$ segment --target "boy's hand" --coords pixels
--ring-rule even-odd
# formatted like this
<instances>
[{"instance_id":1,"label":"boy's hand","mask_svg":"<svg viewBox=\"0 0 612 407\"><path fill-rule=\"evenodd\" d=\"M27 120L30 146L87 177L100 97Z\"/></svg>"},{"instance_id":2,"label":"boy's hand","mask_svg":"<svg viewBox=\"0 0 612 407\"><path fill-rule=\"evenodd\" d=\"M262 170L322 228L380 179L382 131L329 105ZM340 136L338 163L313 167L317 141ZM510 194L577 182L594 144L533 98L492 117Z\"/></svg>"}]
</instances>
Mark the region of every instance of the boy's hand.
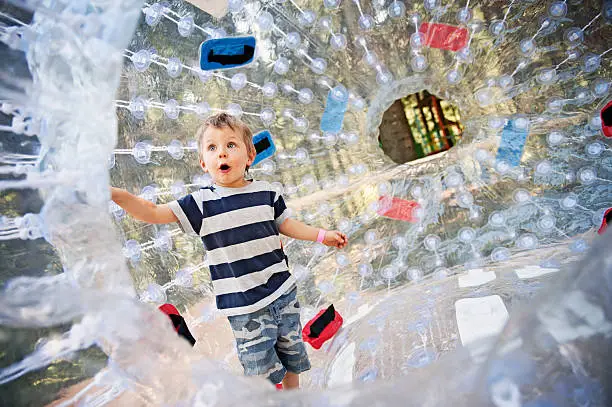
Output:
<instances>
[{"instance_id":1,"label":"boy's hand","mask_svg":"<svg viewBox=\"0 0 612 407\"><path fill-rule=\"evenodd\" d=\"M335 231L326 231L325 236L323 243L327 246L331 246L339 248L344 248L348 242L348 238L343 232Z\"/></svg>"}]
</instances>

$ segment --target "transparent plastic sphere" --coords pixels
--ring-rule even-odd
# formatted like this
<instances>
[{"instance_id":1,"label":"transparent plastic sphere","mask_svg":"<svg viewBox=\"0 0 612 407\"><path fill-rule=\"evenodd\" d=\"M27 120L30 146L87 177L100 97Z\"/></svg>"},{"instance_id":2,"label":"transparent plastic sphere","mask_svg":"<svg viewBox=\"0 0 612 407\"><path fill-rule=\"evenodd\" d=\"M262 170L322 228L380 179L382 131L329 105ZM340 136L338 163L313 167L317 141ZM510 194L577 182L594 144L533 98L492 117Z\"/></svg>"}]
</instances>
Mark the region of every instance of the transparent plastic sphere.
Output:
<instances>
[{"instance_id":1,"label":"transparent plastic sphere","mask_svg":"<svg viewBox=\"0 0 612 407\"><path fill-rule=\"evenodd\" d=\"M426 249L430 251L435 251L438 249L441 242L441 238L439 236L435 235L429 235L424 238L423 242Z\"/></svg>"},{"instance_id":2,"label":"transparent plastic sphere","mask_svg":"<svg viewBox=\"0 0 612 407\"><path fill-rule=\"evenodd\" d=\"M345 86L344 86L340 84L334 87L331 91L331 97L335 100L341 102L347 101L348 99L348 91Z\"/></svg>"},{"instance_id":3,"label":"transparent plastic sphere","mask_svg":"<svg viewBox=\"0 0 612 407\"><path fill-rule=\"evenodd\" d=\"M392 238L392 244L395 248L400 249L404 249L408 247L408 242L406 238L401 235L397 235Z\"/></svg>"},{"instance_id":4,"label":"transparent plastic sphere","mask_svg":"<svg viewBox=\"0 0 612 407\"><path fill-rule=\"evenodd\" d=\"M494 102L494 95L491 89L489 88L482 88L476 91L475 90L474 96L479 106L484 107L488 106Z\"/></svg>"},{"instance_id":5,"label":"transparent plastic sphere","mask_svg":"<svg viewBox=\"0 0 612 407\"><path fill-rule=\"evenodd\" d=\"M523 234L516 239L516 246L521 249L531 250L537 248L539 244L539 242L537 238L534 234L528 233L524 234Z\"/></svg>"},{"instance_id":6,"label":"transparent plastic sphere","mask_svg":"<svg viewBox=\"0 0 612 407\"><path fill-rule=\"evenodd\" d=\"M358 274L362 277L367 277L372 275L374 270L373 269L372 264L363 262L358 264L357 268Z\"/></svg>"},{"instance_id":7,"label":"transparent plastic sphere","mask_svg":"<svg viewBox=\"0 0 612 407\"><path fill-rule=\"evenodd\" d=\"M539 230L545 233L547 233L551 231L555 228L556 223L556 219L554 216L550 215L543 215L543 216L539 218L537 222L537 226Z\"/></svg>"},{"instance_id":8,"label":"transparent plastic sphere","mask_svg":"<svg viewBox=\"0 0 612 407\"><path fill-rule=\"evenodd\" d=\"M401 1L395 0L393 1L392 1L388 7L387 11L390 17L394 19L398 19L403 17L405 15L406 11L406 7L404 3Z\"/></svg>"},{"instance_id":9,"label":"transparent plastic sphere","mask_svg":"<svg viewBox=\"0 0 612 407\"><path fill-rule=\"evenodd\" d=\"M172 57L168 59L168 61L166 67L167 72L170 77L175 78L179 77L182 71L183 66L181 61L177 58L176 57Z\"/></svg>"},{"instance_id":10,"label":"transparent plastic sphere","mask_svg":"<svg viewBox=\"0 0 612 407\"><path fill-rule=\"evenodd\" d=\"M322 58L314 58L310 66L311 70L316 74L323 74L325 71L327 67L327 62Z\"/></svg>"},{"instance_id":11,"label":"transparent plastic sphere","mask_svg":"<svg viewBox=\"0 0 612 407\"><path fill-rule=\"evenodd\" d=\"M611 81L604 78L598 78L592 82L592 88L593 92L597 97L601 97L605 95L609 92L611 83L609 82Z\"/></svg>"},{"instance_id":12,"label":"transparent plastic sphere","mask_svg":"<svg viewBox=\"0 0 612 407\"><path fill-rule=\"evenodd\" d=\"M187 16L182 17L177 24L177 29L179 33L182 37L189 37L192 33L195 27L194 20L192 16L191 15L187 15Z\"/></svg>"},{"instance_id":13,"label":"transparent plastic sphere","mask_svg":"<svg viewBox=\"0 0 612 407\"><path fill-rule=\"evenodd\" d=\"M377 233L375 229L369 229L364 235L364 239L366 243L366 244L371 245L378 243L378 237Z\"/></svg>"},{"instance_id":14,"label":"transparent plastic sphere","mask_svg":"<svg viewBox=\"0 0 612 407\"><path fill-rule=\"evenodd\" d=\"M473 204L474 200L473 196L470 192L466 191L461 191L463 192L459 192L456 196L457 203L459 207L466 208L470 208Z\"/></svg>"},{"instance_id":15,"label":"transparent plastic sphere","mask_svg":"<svg viewBox=\"0 0 612 407\"><path fill-rule=\"evenodd\" d=\"M344 232L342 233L347 233L351 230L353 226L351 220L350 220L346 218L341 218L338 222L337 226L339 231Z\"/></svg>"},{"instance_id":16,"label":"transparent plastic sphere","mask_svg":"<svg viewBox=\"0 0 612 407\"><path fill-rule=\"evenodd\" d=\"M340 4L342 0L324 0L323 3L324 3L324 7L328 9L337 9Z\"/></svg>"},{"instance_id":17,"label":"transparent plastic sphere","mask_svg":"<svg viewBox=\"0 0 612 407\"><path fill-rule=\"evenodd\" d=\"M259 165L261 169L264 174L271 175L275 173L277 167L275 162L271 159L267 159L262 161Z\"/></svg>"},{"instance_id":18,"label":"transparent plastic sphere","mask_svg":"<svg viewBox=\"0 0 612 407\"><path fill-rule=\"evenodd\" d=\"M150 143L146 142L137 142L132 151L132 155L139 164L148 164L151 159L151 151L152 151Z\"/></svg>"},{"instance_id":19,"label":"transparent plastic sphere","mask_svg":"<svg viewBox=\"0 0 612 407\"><path fill-rule=\"evenodd\" d=\"M330 38L330 46L335 50L342 50L346 49L347 45L347 39L345 35L340 33L334 33Z\"/></svg>"},{"instance_id":20,"label":"transparent plastic sphere","mask_svg":"<svg viewBox=\"0 0 612 407\"><path fill-rule=\"evenodd\" d=\"M280 57L275 61L273 71L279 75L284 75L289 71L290 63L288 59L284 57Z\"/></svg>"},{"instance_id":21,"label":"transparent plastic sphere","mask_svg":"<svg viewBox=\"0 0 612 407\"><path fill-rule=\"evenodd\" d=\"M495 211L490 214L488 223L492 226L495 227L501 227L505 226L506 221L506 217L505 216L502 212L498 211Z\"/></svg>"},{"instance_id":22,"label":"transparent plastic sphere","mask_svg":"<svg viewBox=\"0 0 612 407\"><path fill-rule=\"evenodd\" d=\"M597 177L597 174L595 168L591 167L583 167L578 171L577 176L578 181L582 184L587 185L591 184L596 181Z\"/></svg>"},{"instance_id":23,"label":"transparent plastic sphere","mask_svg":"<svg viewBox=\"0 0 612 407\"><path fill-rule=\"evenodd\" d=\"M408 277L411 281L418 281L422 279L424 274L423 274L422 270L421 270L417 268L411 268L405 271Z\"/></svg>"},{"instance_id":24,"label":"transparent plastic sphere","mask_svg":"<svg viewBox=\"0 0 612 407\"><path fill-rule=\"evenodd\" d=\"M518 204L522 204L527 202L531 200L531 195L528 190L520 188L516 189L513 193L513 200Z\"/></svg>"},{"instance_id":25,"label":"transparent plastic sphere","mask_svg":"<svg viewBox=\"0 0 612 407\"><path fill-rule=\"evenodd\" d=\"M505 118L498 116L490 116L488 119L487 124L488 122L488 127L495 130L502 129L504 126L506 122ZM477 154L484 152L488 157L488 155L485 150L477 150ZM480 161L482 160L477 160Z\"/></svg>"},{"instance_id":26,"label":"transparent plastic sphere","mask_svg":"<svg viewBox=\"0 0 612 407\"><path fill-rule=\"evenodd\" d=\"M384 279L389 280L396 278L399 273L399 272L398 268L392 265L387 265L381 269L381 275Z\"/></svg>"},{"instance_id":27,"label":"transparent plastic sphere","mask_svg":"<svg viewBox=\"0 0 612 407\"><path fill-rule=\"evenodd\" d=\"M446 76L447 81L451 84L456 84L460 82L463 76L461 72L457 69L453 69L447 73Z\"/></svg>"},{"instance_id":28,"label":"transparent plastic sphere","mask_svg":"<svg viewBox=\"0 0 612 407\"><path fill-rule=\"evenodd\" d=\"M351 110L359 112L364 110L366 106L366 102L363 98L359 97L350 97L349 102L351 102L349 106ZM378 75L377 77L377 82L378 80Z\"/></svg>"},{"instance_id":29,"label":"transparent plastic sphere","mask_svg":"<svg viewBox=\"0 0 612 407\"><path fill-rule=\"evenodd\" d=\"M347 254L343 252L338 252L340 253L337 253L335 258L337 266L341 268L348 266L351 263L350 258Z\"/></svg>"},{"instance_id":30,"label":"transparent plastic sphere","mask_svg":"<svg viewBox=\"0 0 612 407\"><path fill-rule=\"evenodd\" d=\"M569 247L571 252L576 253L583 253L588 250L589 246L587 242L583 239L578 239L571 243Z\"/></svg>"},{"instance_id":31,"label":"transparent plastic sphere","mask_svg":"<svg viewBox=\"0 0 612 407\"><path fill-rule=\"evenodd\" d=\"M546 102L546 105L547 111L554 114L558 113L562 111L564 106L565 106L565 102L562 98L558 97L551 97L553 98L549 98Z\"/></svg>"},{"instance_id":32,"label":"transparent plastic sphere","mask_svg":"<svg viewBox=\"0 0 612 407\"><path fill-rule=\"evenodd\" d=\"M305 118L301 117L294 119L294 127L296 131L300 132L304 132L308 130L309 126L309 121Z\"/></svg>"},{"instance_id":33,"label":"transparent plastic sphere","mask_svg":"<svg viewBox=\"0 0 612 407\"><path fill-rule=\"evenodd\" d=\"M295 153L295 158L297 161L307 163L309 160L309 154L307 150L303 148L298 148Z\"/></svg>"},{"instance_id":34,"label":"transparent plastic sphere","mask_svg":"<svg viewBox=\"0 0 612 407\"><path fill-rule=\"evenodd\" d=\"M504 247L496 247L491 253L490 257L492 261L497 262L501 262L509 260L511 256L511 254L510 250Z\"/></svg>"},{"instance_id":35,"label":"transparent plastic sphere","mask_svg":"<svg viewBox=\"0 0 612 407\"><path fill-rule=\"evenodd\" d=\"M476 235L476 233L474 229L470 227L464 227L459 230L458 235L457 235L459 240L465 243L470 243L475 239Z\"/></svg>"},{"instance_id":36,"label":"transparent plastic sphere","mask_svg":"<svg viewBox=\"0 0 612 407\"><path fill-rule=\"evenodd\" d=\"M411 66L414 72L421 72L425 71L428 67L428 63L427 58L423 55L418 54L413 57L411 61Z\"/></svg>"},{"instance_id":37,"label":"transparent plastic sphere","mask_svg":"<svg viewBox=\"0 0 612 407\"><path fill-rule=\"evenodd\" d=\"M377 72L376 80L378 84L383 85L390 83L393 79L391 72L387 69L383 67Z\"/></svg>"},{"instance_id":38,"label":"transparent plastic sphere","mask_svg":"<svg viewBox=\"0 0 612 407\"><path fill-rule=\"evenodd\" d=\"M582 43L584 40L584 33L581 28L576 27L572 27L565 31L564 35L564 39L566 43L570 46L575 46Z\"/></svg>"},{"instance_id":39,"label":"transparent plastic sphere","mask_svg":"<svg viewBox=\"0 0 612 407\"><path fill-rule=\"evenodd\" d=\"M263 124L267 126L271 124L275 121L276 117L275 111L271 108L270 107L266 107L261 110L260 114L260 118Z\"/></svg>"},{"instance_id":40,"label":"transparent plastic sphere","mask_svg":"<svg viewBox=\"0 0 612 407\"><path fill-rule=\"evenodd\" d=\"M301 37L299 33L297 32L289 32L285 38L285 45L290 49L294 49L298 47L301 43Z\"/></svg>"},{"instance_id":41,"label":"transparent plastic sphere","mask_svg":"<svg viewBox=\"0 0 612 407\"><path fill-rule=\"evenodd\" d=\"M128 109L134 118L141 120L145 117L148 106L148 104L144 98L137 96L130 101Z\"/></svg>"},{"instance_id":42,"label":"transparent plastic sphere","mask_svg":"<svg viewBox=\"0 0 612 407\"><path fill-rule=\"evenodd\" d=\"M548 161L547 160L543 160L536 165L535 170L536 175L544 176L550 174L553 170L552 164Z\"/></svg>"},{"instance_id":43,"label":"transparent plastic sphere","mask_svg":"<svg viewBox=\"0 0 612 407\"><path fill-rule=\"evenodd\" d=\"M262 11L259 15L257 19L257 25L259 29L260 30L264 32L270 31L272 28L274 24L274 20L273 15L266 11Z\"/></svg>"},{"instance_id":44,"label":"transparent plastic sphere","mask_svg":"<svg viewBox=\"0 0 612 407\"><path fill-rule=\"evenodd\" d=\"M594 100L594 96L589 89L582 87L578 87L574 89L575 93L574 102L578 106L590 103Z\"/></svg>"},{"instance_id":45,"label":"transparent plastic sphere","mask_svg":"<svg viewBox=\"0 0 612 407\"><path fill-rule=\"evenodd\" d=\"M472 12L469 8L465 7L459 10L456 14L456 19L459 24L467 24L472 18Z\"/></svg>"},{"instance_id":46,"label":"transparent plastic sphere","mask_svg":"<svg viewBox=\"0 0 612 407\"><path fill-rule=\"evenodd\" d=\"M174 159L177 160L181 160L184 156L184 151L183 146L181 142L177 140L172 140L167 147L167 151L170 156Z\"/></svg>"},{"instance_id":47,"label":"transparent plastic sphere","mask_svg":"<svg viewBox=\"0 0 612 407\"><path fill-rule=\"evenodd\" d=\"M573 193L569 193L559 201L560 207L565 210L570 210L574 208L578 205L579 200L578 195L577 195Z\"/></svg>"},{"instance_id":48,"label":"transparent plastic sphere","mask_svg":"<svg viewBox=\"0 0 612 407\"><path fill-rule=\"evenodd\" d=\"M134 53L131 57L132 63L137 71L142 72L146 71L150 65L152 61L152 55L150 51L144 49Z\"/></svg>"},{"instance_id":49,"label":"transparent plastic sphere","mask_svg":"<svg viewBox=\"0 0 612 407\"><path fill-rule=\"evenodd\" d=\"M263 85L262 90L264 97L269 98L273 98L276 94L278 90L278 88L276 84L272 82L268 82Z\"/></svg>"},{"instance_id":50,"label":"transparent plastic sphere","mask_svg":"<svg viewBox=\"0 0 612 407\"><path fill-rule=\"evenodd\" d=\"M489 31L492 35L496 37L501 35L505 32L506 26L505 27L505 22L501 20L496 20L491 23L489 27Z\"/></svg>"},{"instance_id":51,"label":"transparent plastic sphere","mask_svg":"<svg viewBox=\"0 0 612 407\"><path fill-rule=\"evenodd\" d=\"M432 11L440 7L440 0L424 0L423 2L424 8L428 11Z\"/></svg>"},{"instance_id":52,"label":"transparent plastic sphere","mask_svg":"<svg viewBox=\"0 0 612 407\"><path fill-rule=\"evenodd\" d=\"M164 6L160 3L155 3L150 6L146 7L144 12L145 16L145 22L150 26L154 26L158 24L163 14L164 10Z\"/></svg>"},{"instance_id":53,"label":"transparent plastic sphere","mask_svg":"<svg viewBox=\"0 0 612 407\"><path fill-rule=\"evenodd\" d=\"M188 269L182 269L178 271L177 272L174 280L176 284L177 285L181 287L188 288L193 287L193 282L192 271Z\"/></svg>"},{"instance_id":54,"label":"transparent plastic sphere","mask_svg":"<svg viewBox=\"0 0 612 407\"><path fill-rule=\"evenodd\" d=\"M316 13L312 10L304 10L303 12L298 15L298 22L301 26L305 27L309 27L313 25L316 21L317 17Z\"/></svg>"},{"instance_id":55,"label":"transparent plastic sphere","mask_svg":"<svg viewBox=\"0 0 612 407\"><path fill-rule=\"evenodd\" d=\"M552 68L547 68L539 71L536 76L536 80L541 84L545 85L549 85L554 84L557 80L558 76L557 75L556 69Z\"/></svg>"},{"instance_id":56,"label":"transparent plastic sphere","mask_svg":"<svg viewBox=\"0 0 612 407\"><path fill-rule=\"evenodd\" d=\"M592 157L596 157L600 156L603 151L605 150L605 146L602 142L598 141L597 141L590 143L585 146L585 151L588 156Z\"/></svg>"},{"instance_id":57,"label":"transparent plastic sphere","mask_svg":"<svg viewBox=\"0 0 612 407\"><path fill-rule=\"evenodd\" d=\"M233 13L237 13L243 10L244 6L244 0L228 0L228 7L229 11Z\"/></svg>"},{"instance_id":58,"label":"transparent plastic sphere","mask_svg":"<svg viewBox=\"0 0 612 407\"><path fill-rule=\"evenodd\" d=\"M364 14L360 16L358 20L358 24L361 30L366 31L368 31L374 28L374 24L375 24L374 18L370 15L366 14Z\"/></svg>"},{"instance_id":59,"label":"transparent plastic sphere","mask_svg":"<svg viewBox=\"0 0 612 407\"><path fill-rule=\"evenodd\" d=\"M298 281L302 281L309 275L309 271L308 268L300 264L293 264L292 267L292 274L296 279Z\"/></svg>"},{"instance_id":60,"label":"transparent plastic sphere","mask_svg":"<svg viewBox=\"0 0 612 407\"><path fill-rule=\"evenodd\" d=\"M107 167L109 170L115 167L116 163L116 158L114 153L111 153L108 158L107 165Z\"/></svg>"},{"instance_id":61,"label":"transparent plastic sphere","mask_svg":"<svg viewBox=\"0 0 612 407\"><path fill-rule=\"evenodd\" d=\"M158 284L154 283L150 283L145 291L141 293L140 298L142 302L157 304L162 304L167 302L167 296L165 290Z\"/></svg>"},{"instance_id":62,"label":"transparent plastic sphere","mask_svg":"<svg viewBox=\"0 0 612 407\"><path fill-rule=\"evenodd\" d=\"M213 74L213 72L212 71L202 70L201 69L197 71L197 73L198 77L202 83L206 83L212 78Z\"/></svg>"},{"instance_id":63,"label":"transparent plastic sphere","mask_svg":"<svg viewBox=\"0 0 612 407\"><path fill-rule=\"evenodd\" d=\"M508 75L501 75L497 80L497 82L502 89L507 90L514 85L514 79L512 76Z\"/></svg>"},{"instance_id":64,"label":"transparent plastic sphere","mask_svg":"<svg viewBox=\"0 0 612 407\"><path fill-rule=\"evenodd\" d=\"M566 138L563 132L554 130L550 132L547 136L547 142L550 147L555 147L561 144L565 141Z\"/></svg>"},{"instance_id":65,"label":"transparent plastic sphere","mask_svg":"<svg viewBox=\"0 0 612 407\"><path fill-rule=\"evenodd\" d=\"M230 83L231 87L235 90L239 90L243 89L246 85L247 81L247 77L246 74L242 73L237 73L231 77Z\"/></svg>"},{"instance_id":66,"label":"transparent plastic sphere","mask_svg":"<svg viewBox=\"0 0 612 407\"><path fill-rule=\"evenodd\" d=\"M549 15L554 18L560 18L565 17L565 16L567 12L567 5L565 1L553 1L548 7L548 15Z\"/></svg>"},{"instance_id":67,"label":"transparent plastic sphere","mask_svg":"<svg viewBox=\"0 0 612 407\"><path fill-rule=\"evenodd\" d=\"M349 145L354 145L358 144L360 140L359 135L357 132L346 132L348 133L343 133L344 135L343 140Z\"/></svg>"},{"instance_id":68,"label":"transparent plastic sphere","mask_svg":"<svg viewBox=\"0 0 612 407\"><path fill-rule=\"evenodd\" d=\"M522 55L527 56L527 57L533 55L536 50L537 47L535 41L531 38L525 38L519 42L519 49Z\"/></svg>"},{"instance_id":69,"label":"transparent plastic sphere","mask_svg":"<svg viewBox=\"0 0 612 407\"><path fill-rule=\"evenodd\" d=\"M511 168L510 164L505 160L498 160L495 165L495 170L500 174L506 174Z\"/></svg>"},{"instance_id":70,"label":"transparent plastic sphere","mask_svg":"<svg viewBox=\"0 0 612 407\"><path fill-rule=\"evenodd\" d=\"M416 32L410 35L410 45L413 50L418 50L422 49L425 43L426 39L425 34L424 34L420 32Z\"/></svg>"},{"instance_id":71,"label":"transparent plastic sphere","mask_svg":"<svg viewBox=\"0 0 612 407\"><path fill-rule=\"evenodd\" d=\"M450 188L456 188L461 186L464 182L463 176L461 174L454 172L450 172L444 179L446 186Z\"/></svg>"},{"instance_id":72,"label":"transparent plastic sphere","mask_svg":"<svg viewBox=\"0 0 612 407\"><path fill-rule=\"evenodd\" d=\"M173 120L177 119L180 113L180 111L179 106L177 101L173 99L169 99L164 105L163 109L165 114L168 118Z\"/></svg>"},{"instance_id":73,"label":"transparent plastic sphere","mask_svg":"<svg viewBox=\"0 0 612 407\"><path fill-rule=\"evenodd\" d=\"M141 245L135 240L128 240L125 244L123 250L123 252L126 258L130 259L131 261L136 262L140 260L141 256Z\"/></svg>"},{"instance_id":74,"label":"transparent plastic sphere","mask_svg":"<svg viewBox=\"0 0 612 407\"><path fill-rule=\"evenodd\" d=\"M242 117L243 113L243 111L240 105L236 103L229 103L226 109L228 113L229 114L235 117L240 118Z\"/></svg>"}]
</instances>

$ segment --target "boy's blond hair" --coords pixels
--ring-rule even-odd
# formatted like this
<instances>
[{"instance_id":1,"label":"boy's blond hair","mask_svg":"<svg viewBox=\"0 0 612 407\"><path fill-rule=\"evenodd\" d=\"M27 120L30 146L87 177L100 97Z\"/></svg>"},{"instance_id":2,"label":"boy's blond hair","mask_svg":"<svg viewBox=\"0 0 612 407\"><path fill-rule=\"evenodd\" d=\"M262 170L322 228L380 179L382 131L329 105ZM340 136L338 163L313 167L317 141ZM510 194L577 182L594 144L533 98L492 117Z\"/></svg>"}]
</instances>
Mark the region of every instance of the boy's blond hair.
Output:
<instances>
[{"instance_id":1,"label":"boy's blond hair","mask_svg":"<svg viewBox=\"0 0 612 407\"><path fill-rule=\"evenodd\" d=\"M249 127L246 124L236 117L223 112L208 117L202 125L197 130L196 134L199 156L203 161L203 152L205 147L203 144L203 136L205 131L210 127L219 128L217 129L228 127L237 134L241 136L247 148L247 152L250 154L257 154L253 142L253 134Z\"/></svg>"}]
</instances>

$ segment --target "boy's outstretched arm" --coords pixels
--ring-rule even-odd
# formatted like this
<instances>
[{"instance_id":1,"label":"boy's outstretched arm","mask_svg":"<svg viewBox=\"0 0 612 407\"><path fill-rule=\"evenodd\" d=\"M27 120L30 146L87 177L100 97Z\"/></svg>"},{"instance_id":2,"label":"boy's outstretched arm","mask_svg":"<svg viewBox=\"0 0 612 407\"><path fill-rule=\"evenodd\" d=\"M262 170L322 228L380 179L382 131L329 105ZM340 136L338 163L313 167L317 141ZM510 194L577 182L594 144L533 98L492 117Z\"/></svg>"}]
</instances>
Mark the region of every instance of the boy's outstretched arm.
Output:
<instances>
[{"instance_id":1,"label":"boy's outstretched arm","mask_svg":"<svg viewBox=\"0 0 612 407\"><path fill-rule=\"evenodd\" d=\"M161 224L177 222L178 220L167 204L157 205L149 201L132 194L125 190L119 188L111 187L111 199L133 217L144 222L156 224Z\"/></svg>"},{"instance_id":2,"label":"boy's outstretched arm","mask_svg":"<svg viewBox=\"0 0 612 407\"><path fill-rule=\"evenodd\" d=\"M305 224L293 219L288 219L283 222L279 228L280 233L289 237L301 240L317 241L317 239L320 229ZM322 243L328 246L333 246L339 248L345 247L348 242L347 236L343 233L338 231L325 231L324 239Z\"/></svg>"}]
</instances>

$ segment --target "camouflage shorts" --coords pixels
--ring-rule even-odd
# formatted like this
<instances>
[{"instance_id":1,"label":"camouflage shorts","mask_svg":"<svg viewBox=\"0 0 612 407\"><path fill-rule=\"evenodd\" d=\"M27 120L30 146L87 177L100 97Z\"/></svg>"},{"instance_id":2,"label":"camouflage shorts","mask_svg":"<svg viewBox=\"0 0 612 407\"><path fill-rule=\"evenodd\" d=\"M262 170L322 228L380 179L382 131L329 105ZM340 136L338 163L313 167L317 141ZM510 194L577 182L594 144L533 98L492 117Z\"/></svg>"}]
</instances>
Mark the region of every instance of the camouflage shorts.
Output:
<instances>
[{"instance_id":1,"label":"camouflage shorts","mask_svg":"<svg viewBox=\"0 0 612 407\"><path fill-rule=\"evenodd\" d=\"M253 313L228 317L236 342L238 355L246 376L263 376L275 384L281 382L287 371L298 374L310 369L310 364L305 346L302 340L302 327L300 321L300 306L296 297L297 289L293 288L288 293L284 294L268 306Z\"/></svg>"}]
</instances>

